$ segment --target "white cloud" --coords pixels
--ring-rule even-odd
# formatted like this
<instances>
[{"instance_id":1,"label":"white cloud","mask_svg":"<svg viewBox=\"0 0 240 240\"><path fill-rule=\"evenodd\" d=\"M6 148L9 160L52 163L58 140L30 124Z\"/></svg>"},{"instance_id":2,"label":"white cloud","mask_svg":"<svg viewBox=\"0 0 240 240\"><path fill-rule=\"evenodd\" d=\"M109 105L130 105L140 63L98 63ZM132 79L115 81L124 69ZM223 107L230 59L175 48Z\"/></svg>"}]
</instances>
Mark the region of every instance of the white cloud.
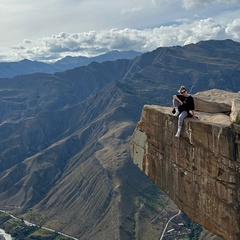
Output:
<instances>
[{"instance_id":1,"label":"white cloud","mask_svg":"<svg viewBox=\"0 0 240 240\"><path fill-rule=\"evenodd\" d=\"M240 19L236 19L225 26L218 23L211 18L208 18L193 22L183 21L183 23L170 26L162 26L157 28L140 30L127 28L123 29L116 29L101 31L94 31L79 33L62 33L38 40L33 41L29 39L24 40L22 44L13 47L10 52L7 52L0 57L1 61L8 60L16 61L25 58L41 61L57 60L67 55L78 56L91 56L98 55L107 51L116 50L116 49L121 51L132 50L144 52L153 50L159 47L163 46L184 45L197 42L202 40L217 39L225 39L230 38L240 42Z\"/></svg>"},{"instance_id":2,"label":"white cloud","mask_svg":"<svg viewBox=\"0 0 240 240\"><path fill-rule=\"evenodd\" d=\"M138 7L134 7L129 9L122 9L121 13L124 14L132 13L137 12L141 10L141 8L139 5Z\"/></svg>"},{"instance_id":3,"label":"white cloud","mask_svg":"<svg viewBox=\"0 0 240 240\"><path fill-rule=\"evenodd\" d=\"M228 25L226 29L227 34L232 37L232 38L238 40L239 42L240 38L240 18L236 19L231 23L229 24Z\"/></svg>"},{"instance_id":4,"label":"white cloud","mask_svg":"<svg viewBox=\"0 0 240 240\"><path fill-rule=\"evenodd\" d=\"M239 30L240 0L141 0L141 4L138 0L127 0L117 1L103 0L99 1L95 0L44 0L40 1L24 0L20 1L14 0L0 1L0 24L1 28L0 45L0 61L12 60L17 61L24 58L41 61L48 60L56 60L67 55L81 55L90 56L100 54L112 49L125 50L150 51L161 46L181 45L202 40L231 38L239 42Z\"/></svg>"},{"instance_id":5,"label":"white cloud","mask_svg":"<svg viewBox=\"0 0 240 240\"><path fill-rule=\"evenodd\" d=\"M239 0L182 0L182 4L184 8L189 10L190 9L197 8L206 7L210 5L221 4L231 4L239 2Z\"/></svg>"}]
</instances>

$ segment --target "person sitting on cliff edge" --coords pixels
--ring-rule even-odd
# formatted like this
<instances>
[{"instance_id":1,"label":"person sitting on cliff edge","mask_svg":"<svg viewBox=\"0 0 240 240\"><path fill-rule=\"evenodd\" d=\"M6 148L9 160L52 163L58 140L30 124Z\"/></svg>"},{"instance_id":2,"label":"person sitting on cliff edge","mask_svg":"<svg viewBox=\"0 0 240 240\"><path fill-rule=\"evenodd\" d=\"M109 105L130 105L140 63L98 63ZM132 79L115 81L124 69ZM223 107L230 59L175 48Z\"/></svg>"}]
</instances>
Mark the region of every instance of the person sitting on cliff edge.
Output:
<instances>
[{"instance_id":1,"label":"person sitting on cliff edge","mask_svg":"<svg viewBox=\"0 0 240 240\"><path fill-rule=\"evenodd\" d=\"M173 95L173 105L174 107L173 112L174 116L178 117L178 129L176 134L175 137L180 137L180 135L184 119L187 117L191 117L195 118L194 113L195 108L194 104L194 100L192 96L190 94L189 95L185 86L181 86L179 90L177 91L181 94L179 95Z\"/></svg>"}]
</instances>

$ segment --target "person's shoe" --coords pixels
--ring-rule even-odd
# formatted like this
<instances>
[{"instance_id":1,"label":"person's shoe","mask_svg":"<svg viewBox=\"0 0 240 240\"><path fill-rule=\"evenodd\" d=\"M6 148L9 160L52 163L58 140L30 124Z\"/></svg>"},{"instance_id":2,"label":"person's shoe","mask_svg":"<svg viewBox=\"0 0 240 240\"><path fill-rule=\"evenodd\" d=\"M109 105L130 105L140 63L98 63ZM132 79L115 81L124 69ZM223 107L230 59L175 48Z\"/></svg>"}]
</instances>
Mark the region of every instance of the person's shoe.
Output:
<instances>
[{"instance_id":1,"label":"person's shoe","mask_svg":"<svg viewBox=\"0 0 240 240\"><path fill-rule=\"evenodd\" d=\"M174 136L178 138L180 137L180 131L177 131L176 135Z\"/></svg>"},{"instance_id":2,"label":"person's shoe","mask_svg":"<svg viewBox=\"0 0 240 240\"><path fill-rule=\"evenodd\" d=\"M176 111L174 115L172 115L176 117L179 116L179 111Z\"/></svg>"}]
</instances>

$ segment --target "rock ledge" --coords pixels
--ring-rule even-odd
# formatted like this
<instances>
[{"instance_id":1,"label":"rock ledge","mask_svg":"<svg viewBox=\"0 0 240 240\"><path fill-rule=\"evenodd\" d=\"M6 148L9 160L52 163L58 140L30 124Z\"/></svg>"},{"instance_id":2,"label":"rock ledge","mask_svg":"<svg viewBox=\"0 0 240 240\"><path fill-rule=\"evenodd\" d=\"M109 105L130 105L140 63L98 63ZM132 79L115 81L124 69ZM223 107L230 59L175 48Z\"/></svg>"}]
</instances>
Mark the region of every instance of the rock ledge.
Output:
<instances>
[{"instance_id":1,"label":"rock ledge","mask_svg":"<svg viewBox=\"0 0 240 240\"><path fill-rule=\"evenodd\" d=\"M185 119L181 137L176 139L174 136L177 129L177 118L173 116L171 112L172 108L152 105L145 105L143 109L141 118L134 132L131 144L131 153L134 163L160 188L167 193L178 206L184 212L193 220L212 232L228 240L240 240L240 196L239 192L240 186L240 126L235 123L239 121L239 93L231 93L215 89L194 95L198 119Z\"/></svg>"}]
</instances>

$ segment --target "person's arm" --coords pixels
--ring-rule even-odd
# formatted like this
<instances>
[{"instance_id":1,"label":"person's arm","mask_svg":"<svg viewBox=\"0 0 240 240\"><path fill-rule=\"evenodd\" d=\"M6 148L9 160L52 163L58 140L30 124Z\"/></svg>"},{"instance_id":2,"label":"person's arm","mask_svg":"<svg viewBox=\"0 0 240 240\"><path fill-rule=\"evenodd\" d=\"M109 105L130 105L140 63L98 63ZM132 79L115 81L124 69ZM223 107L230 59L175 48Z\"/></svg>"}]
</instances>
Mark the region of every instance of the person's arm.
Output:
<instances>
[{"instance_id":1,"label":"person's arm","mask_svg":"<svg viewBox=\"0 0 240 240\"><path fill-rule=\"evenodd\" d=\"M173 95L173 98L177 100L177 102L178 100L181 106L183 103L178 97L177 95Z\"/></svg>"}]
</instances>

